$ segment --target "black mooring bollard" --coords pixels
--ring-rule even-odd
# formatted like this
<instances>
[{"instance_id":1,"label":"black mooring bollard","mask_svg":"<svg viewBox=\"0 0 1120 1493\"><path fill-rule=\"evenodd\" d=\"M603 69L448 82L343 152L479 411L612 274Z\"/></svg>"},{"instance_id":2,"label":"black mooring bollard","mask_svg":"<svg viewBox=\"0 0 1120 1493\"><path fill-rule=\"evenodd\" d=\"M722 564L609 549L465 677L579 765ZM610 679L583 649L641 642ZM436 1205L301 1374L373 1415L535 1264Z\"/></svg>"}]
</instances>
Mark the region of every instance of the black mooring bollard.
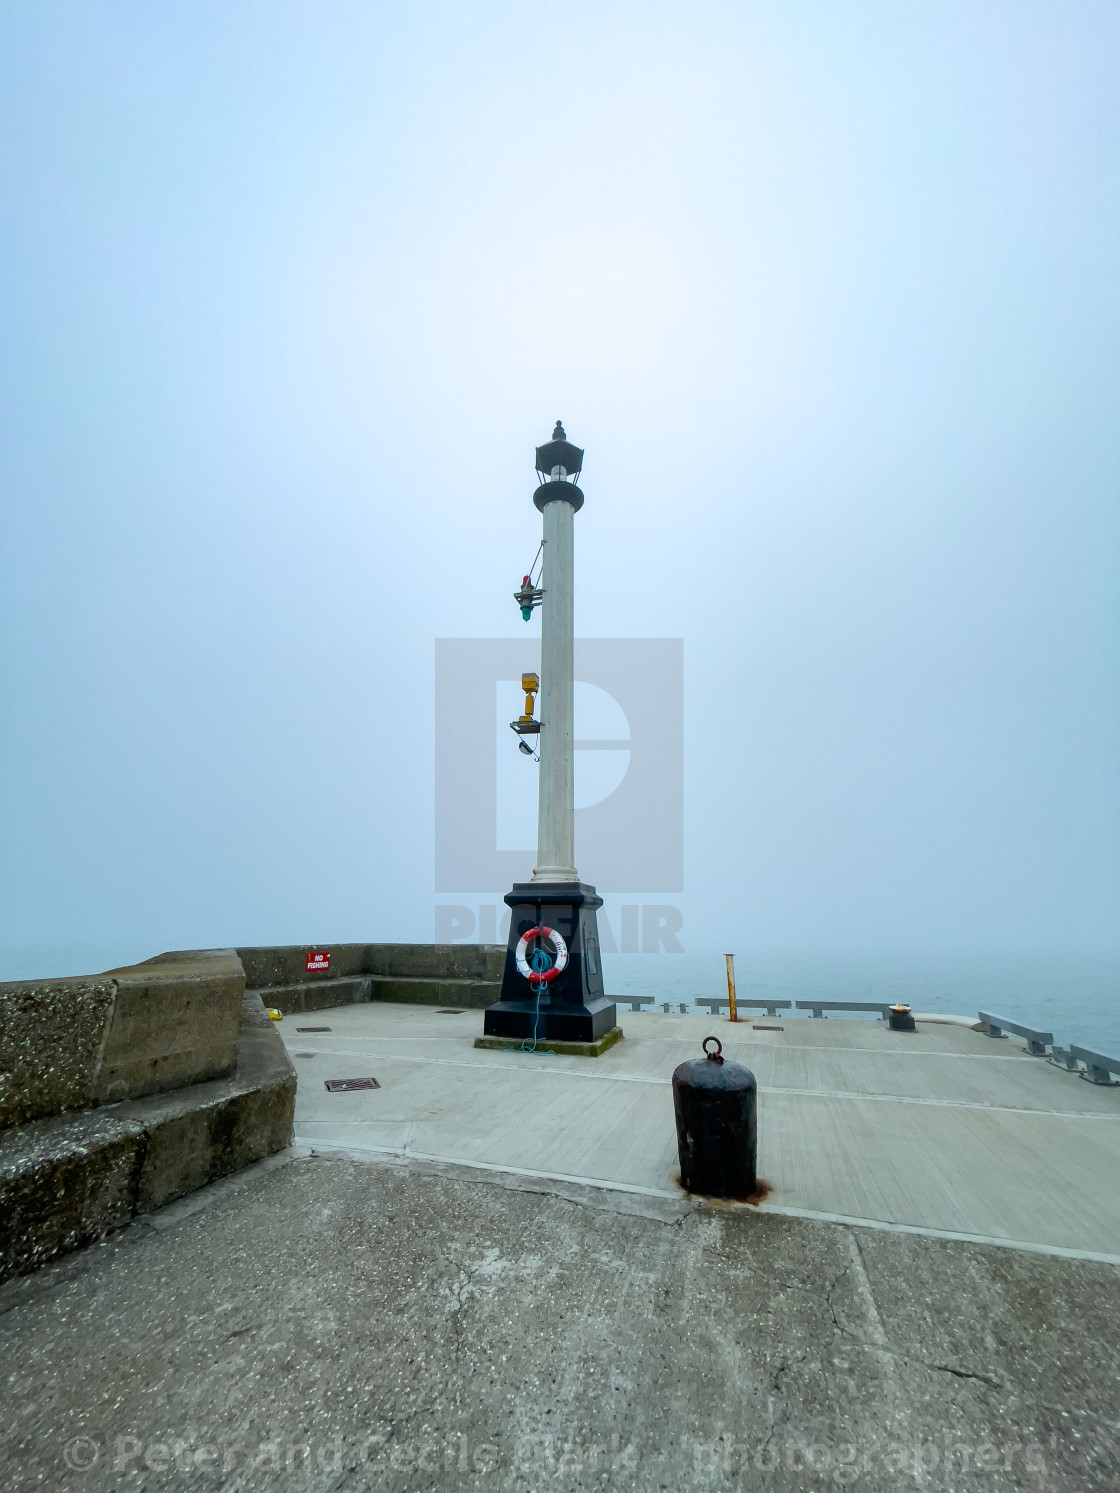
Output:
<instances>
[{"instance_id":1,"label":"black mooring bollard","mask_svg":"<svg viewBox=\"0 0 1120 1493\"><path fill-rule=\"evenodd\" d=\"M709 1036L703 1044L706 1057L679 1064L672 1077L682 1186L689 1192L714 1197L747 1199L756 1191L756 1081L749 1069L723 1059L720 1039ZM716 1044L713 1053L708 1051L709 1042Z\"/></svg>"},{"instance_id":2,"label":"black mooring bollard","mask_svg":"<svg viewBox=\"0 0 1120 1493\"><path fill-rule=\"evenodd\" d=\"M900 1002L891 1005L888 1009L889 1030L895 1031L912 1032L916 1031L916 1025L910 1006Z\"/></svg>"}]
</instances>

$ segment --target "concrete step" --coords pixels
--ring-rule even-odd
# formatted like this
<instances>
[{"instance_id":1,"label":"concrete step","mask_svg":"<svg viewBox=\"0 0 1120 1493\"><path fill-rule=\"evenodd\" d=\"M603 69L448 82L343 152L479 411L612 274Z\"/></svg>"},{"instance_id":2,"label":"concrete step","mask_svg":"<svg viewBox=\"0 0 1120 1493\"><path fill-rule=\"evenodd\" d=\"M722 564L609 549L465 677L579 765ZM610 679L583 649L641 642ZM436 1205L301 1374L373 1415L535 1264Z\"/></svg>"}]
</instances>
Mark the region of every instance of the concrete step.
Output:
<instances>
[{"instance_id":1,"label":"concrete step","mask_svg":"<svg viewBox=\"0 0 1120 1493\"><path fill-rule=\"evenodd\" d=\"M399 1003L415 1003L451 1007L482 1009L500 999L501 982L458 978L432 978L387 975L370 977L371 1000Z\"/></svg>"},{"instance_id":2,"label":"concrete step","mask_svg":"<svg viewBox=\"0 0 1120 1493\"><path fill-rule=\"evenodd\" d=\"M311 981L280 986L265 987L249 992L259 996L264 1006L280 1010L284 1015L325 1009L341 1005L370 1001L370 976L355 976L342 978L318 978Z\"/></svg>"},{"instance_id":3,"label":"concrete step","mask_svg":"<svg viewBox=\"0 0 1120 1493\"><path fill-rule=\"evenodd\" d=\"M482 1009L499 1000L500 982L466 978L440 978L398 975L363 975L338 979L322 978L302 983L262 988L251 993L259 995L264 1005L280 1010L284 1015L310 1012L347 1004L380 1001Z\"/></svg>"},{"instance_id":4,"label":"concrete step","mask_svg":"<svg viewBox=\"0 0 1120 1493\"><path fill-rule=\"evenodd\" d=\"M132 1220L286 1147L290 1143L297 1079L278 1033L255 996L243 1001L236 1068L231 1077L193 1084L162 1094L17 1126L0 1135L0 1280L28 1272L62 1254L103 1237Z\"/></svg>"}]
</instances>

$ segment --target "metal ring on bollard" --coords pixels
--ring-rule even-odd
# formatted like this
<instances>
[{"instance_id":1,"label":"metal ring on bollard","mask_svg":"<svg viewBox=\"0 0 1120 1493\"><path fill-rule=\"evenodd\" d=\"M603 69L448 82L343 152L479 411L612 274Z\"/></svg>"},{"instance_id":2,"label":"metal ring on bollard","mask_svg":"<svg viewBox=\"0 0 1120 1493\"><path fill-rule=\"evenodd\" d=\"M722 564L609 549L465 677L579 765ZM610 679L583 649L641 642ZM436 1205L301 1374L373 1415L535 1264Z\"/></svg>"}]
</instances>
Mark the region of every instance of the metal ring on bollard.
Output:
<instances>
[{"instance_id":1,"label":"metal ring on bollard","mask_svg":"<svg viewBox=\"0 0 1120 1493\"><path fill-rule=\"evenodd\" d=\"M719 1063L723 1063L722 1048L722 1044L718 1038L714 1036L710 1036L703 1041L703 1048L705 1055L709 1061L713 1061ZM716 1052L708 1052L708 1042L714 1042L716 1045Z\"/></svg>"}]
</instances>

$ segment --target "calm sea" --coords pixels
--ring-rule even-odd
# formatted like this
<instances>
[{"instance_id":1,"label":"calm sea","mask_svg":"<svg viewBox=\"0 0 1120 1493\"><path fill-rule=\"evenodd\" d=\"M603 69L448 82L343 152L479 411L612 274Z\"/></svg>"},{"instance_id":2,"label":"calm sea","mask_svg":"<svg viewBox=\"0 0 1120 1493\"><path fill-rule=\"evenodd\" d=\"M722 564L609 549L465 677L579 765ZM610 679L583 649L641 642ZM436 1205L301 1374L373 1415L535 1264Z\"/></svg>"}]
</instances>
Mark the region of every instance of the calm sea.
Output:
<instances>
[{"instance_id":1,"label":"calm sea","mask_svg":"<svg viewBox=\"0 0 1120 1493\"><path fill-rule=\"evenodd\" d=\"M735 955L737 994L749 998L904 1001L918 1011L975 1016L982 1009L1052 1033L1060 1044L1077 1043L1120 1058L1120 956L998 955L861 956L853 954L804 956L771 953ZM701 956L690 952L676 955L603 955L606 986L611 993L652 995L657 1003L670 1002L675 1012L682 1002L692 1009L696 997L727 994L723 954Z\"/></svg>"}]
</instances>

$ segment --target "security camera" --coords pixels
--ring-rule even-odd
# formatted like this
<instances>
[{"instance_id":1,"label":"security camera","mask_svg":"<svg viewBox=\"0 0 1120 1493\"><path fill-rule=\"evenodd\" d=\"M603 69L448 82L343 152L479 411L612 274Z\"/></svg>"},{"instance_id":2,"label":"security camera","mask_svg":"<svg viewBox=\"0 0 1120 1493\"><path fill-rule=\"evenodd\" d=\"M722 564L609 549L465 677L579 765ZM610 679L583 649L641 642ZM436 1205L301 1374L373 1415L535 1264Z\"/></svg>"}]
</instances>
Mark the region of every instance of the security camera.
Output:
<instances>
[{"instance_id":1,"label":"security camera","mask_svg":"<svg viewBox=\"0 0 1120 1493\"><path fill-rule=\"evenodd\" d=\"M533 753L532 749L524 739L518 741L518 747L521 753L532 757Z\"/></svg>"}]
</instances>

